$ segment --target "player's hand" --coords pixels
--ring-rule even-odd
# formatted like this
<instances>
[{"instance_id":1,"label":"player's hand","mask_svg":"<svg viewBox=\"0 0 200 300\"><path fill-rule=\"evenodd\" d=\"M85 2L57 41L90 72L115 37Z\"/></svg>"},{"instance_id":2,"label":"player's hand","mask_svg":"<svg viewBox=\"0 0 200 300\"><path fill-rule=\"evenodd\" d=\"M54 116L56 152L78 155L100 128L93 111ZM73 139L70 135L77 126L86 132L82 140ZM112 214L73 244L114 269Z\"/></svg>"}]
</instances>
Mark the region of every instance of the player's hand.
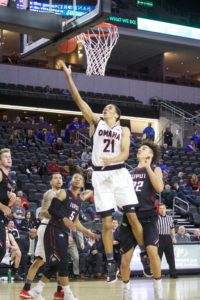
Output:
<instances>
[{"instance_id":1,"label":"player's hand","mask_svg":"<svg viewBox=\"0 0 200 300\"><path fill-rule=\"evenodd\" d=\"M146 168L150 167L151 165L152 160L151 157L146 157L145 160L146 161L140 162L140 165Z\"/></svg>"},{"instance_id":2,"label":"player's hand","mask_svg":"<svg viewBox=\"0 0 200 300\"><path fill-rule=\"evenodd\" d=\"M11 213L11 209L9 207L2 204L1 209L1 210L4 214L5 216L9 216Z\"/></svg>"},{"instance_id":3,"label":"player's hand","mask_svg":"<svg viewBox=\"0 0 200 300\"><path fill-rule=\"evenodd\" d=\"M99 240L99 236L91 231L92 230L87 230L86 236L93 240Z\"/></svg>"},{"instance_id":4,"label":"player's hand","mask_svg":"<svg viewBox=\"0 0 200 300\"><path fill-rule=\"evenodd\" d=\"M58 67L63 69L66 75L71 75L72 71L71 70L71 65L70 65L67 67L64 61L65 60L61 60L61 59L57 61L56 66L58 66Z\"/></svg>"},{"instance_id":5,"label":"player's hand","mask_svg":"<svg viewBox=\"0 0 200 300\"><path fill-rule=\"evenodd\" d=\"M68 219L69 218L64 218L63 221L64 225L71 230L76 231L76 227L75 223Z\"/></svg>"},{"instance_id":6,"label":"player's hand","mask_svg":"<svg viewBox=\"0 0 200 300\"><path fill-rule=\"evenodd\" d=\"M176 238L173 238L172 241L173 244L176 244Z\"/></svg>"},{"instance_id":7,"label":"player's hand","mask_svg":"<svg viewBox=\"0 0 200 300\"><path fill-rule=\"evenodd\" d=\"M107 166L111 164L112 164L112 158L110 157L101 157L100 159L102 166L102 170Z\"/></svg>"}]
</instances>

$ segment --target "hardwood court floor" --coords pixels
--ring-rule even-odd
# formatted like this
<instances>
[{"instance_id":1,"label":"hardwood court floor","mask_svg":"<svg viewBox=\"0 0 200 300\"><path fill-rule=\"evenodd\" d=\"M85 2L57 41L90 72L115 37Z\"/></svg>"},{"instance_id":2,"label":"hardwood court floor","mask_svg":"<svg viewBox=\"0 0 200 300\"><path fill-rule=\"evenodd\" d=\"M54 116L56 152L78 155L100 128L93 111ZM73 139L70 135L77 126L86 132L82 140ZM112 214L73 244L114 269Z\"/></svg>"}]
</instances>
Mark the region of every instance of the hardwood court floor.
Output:
<instances>
[{"instance_id":1,"label":"hardwood court floor","mask_svg":"<svg viewBox=\"0 0 200 300\"><path fill-rule=\"evenodd\" d=\"M119 281L113 285L109 285L103 281L82 281L78 282L72 282L71 286L75 295L77 296L79 300L121 300L121 282ZM191 276L189 277L182 277L178 279L163 279L163 284L164 290L165 300L200 300L200 276ZM132 297L130 300L154 300L153 293L153 287L151 279L131 279ZM14 300L19 299L19 292L22 287L22 283L0 283L0 300ZM46 300L53 300L53 294L55 290L56 284L54 283L49 283L45 288L43 295Z\"/></svg>"}]
</instances>

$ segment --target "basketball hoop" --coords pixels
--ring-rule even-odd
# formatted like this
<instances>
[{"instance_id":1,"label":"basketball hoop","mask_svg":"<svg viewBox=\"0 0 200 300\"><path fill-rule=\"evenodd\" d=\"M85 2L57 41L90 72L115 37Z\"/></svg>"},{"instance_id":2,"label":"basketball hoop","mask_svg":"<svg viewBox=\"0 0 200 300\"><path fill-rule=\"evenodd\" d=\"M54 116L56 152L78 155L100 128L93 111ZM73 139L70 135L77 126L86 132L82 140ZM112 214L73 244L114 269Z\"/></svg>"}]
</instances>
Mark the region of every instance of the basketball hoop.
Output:
<instances>
[{"instance_id":1,"label":"basketball hoop","mask_svg":"<svg viewBox=\"0 0 200 300\"><path fill-rule=\"evenodd\" d=\"M109 23L103 23L89 29L88 31L77 36L77 40L82 43L85 49L87 60L87 65L86 74L90 76L93 75L97 75L104 76L107 62L111 54L112 50L116 44L119 37L118 27Z\"/></svg>"}]
</instances>

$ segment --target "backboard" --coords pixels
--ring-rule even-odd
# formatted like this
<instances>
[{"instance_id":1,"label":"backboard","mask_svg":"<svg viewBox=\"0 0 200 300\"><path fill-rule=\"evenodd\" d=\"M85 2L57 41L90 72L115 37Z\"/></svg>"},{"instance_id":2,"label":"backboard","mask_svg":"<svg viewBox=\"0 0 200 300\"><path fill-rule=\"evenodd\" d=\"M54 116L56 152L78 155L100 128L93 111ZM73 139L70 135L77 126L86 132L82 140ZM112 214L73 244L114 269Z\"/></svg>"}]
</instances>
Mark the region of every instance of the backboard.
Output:
<instances>
[{"instance_id":1,"label":"backboard","mask_svg":"<svg viewBox=\"0 0 200 300\"><path fill-rule=\"evenodd\" d=\"M36 1L30 0L28 9L28 13L33 13L39 15L40 24L41 28L29 33L29 32L22 35L21 44L21 57L24 59L28 58L29 59L36 54L49 51L59 43L75 36L91 27L101 23L110 16L111 6L111 0L67 0L66 2L62 0L38 0ZM17 8L24 11L24 0L17 0ZM44 17L49 19L44 22Z\"/></svg>"}]
</instances>

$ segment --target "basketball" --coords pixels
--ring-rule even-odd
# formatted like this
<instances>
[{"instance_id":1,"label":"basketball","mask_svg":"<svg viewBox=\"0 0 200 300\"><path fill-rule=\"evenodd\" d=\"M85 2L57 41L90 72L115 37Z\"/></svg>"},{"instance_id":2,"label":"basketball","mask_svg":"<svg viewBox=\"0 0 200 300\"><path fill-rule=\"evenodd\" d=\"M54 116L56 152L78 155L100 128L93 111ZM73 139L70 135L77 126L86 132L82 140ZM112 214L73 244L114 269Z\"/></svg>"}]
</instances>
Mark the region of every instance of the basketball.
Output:
<instances>
[{"instance_id":1,"label":"basketball","mask_svg":"<svg viewBox=\"0 0 200 300\"><path fill-rule=\"evenodd\" d=\"M58 50L62 53L67 54L71 53L75 50L77 46L77 42L76 38L72 38L64 42L62 42L62 43L58 45Z\"/></svg>"}]
</instances>

